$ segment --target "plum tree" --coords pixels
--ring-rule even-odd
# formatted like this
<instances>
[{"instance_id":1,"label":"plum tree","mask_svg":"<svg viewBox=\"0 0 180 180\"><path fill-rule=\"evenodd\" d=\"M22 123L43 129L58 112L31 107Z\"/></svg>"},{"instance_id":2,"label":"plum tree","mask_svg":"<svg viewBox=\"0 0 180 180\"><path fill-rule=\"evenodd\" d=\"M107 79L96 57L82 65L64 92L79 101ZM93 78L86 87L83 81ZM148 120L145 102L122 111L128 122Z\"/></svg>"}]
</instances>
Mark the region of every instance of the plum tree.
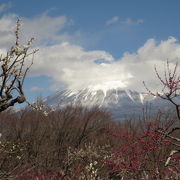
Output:
<instances>
[{"instance_id":1,"label":"plum tree","mask_svg":"<svg viewBox=\"0 0 180 180\"><path fill-rule=\"evenodd\" d=\"M37 49L30 52L29 53L29 49L31 45L35 38L31 38L27 43L27 44L21 46L19 42L19 35L20 25L20 20L18 19L16 24L15 39L15 43L5 55L1 55L0 60L0 79L1 77L0 84L0 112L1 112L12 106L13 106L17 103L24 103L26 100L23 89L24 80L25 80L28 70L29 70L33 63L34 55L38 50ZM31 57L31 63L30 61L28 66L26 62L28 60L29 62L29 57Z\"/></svg>"}]
</instances>

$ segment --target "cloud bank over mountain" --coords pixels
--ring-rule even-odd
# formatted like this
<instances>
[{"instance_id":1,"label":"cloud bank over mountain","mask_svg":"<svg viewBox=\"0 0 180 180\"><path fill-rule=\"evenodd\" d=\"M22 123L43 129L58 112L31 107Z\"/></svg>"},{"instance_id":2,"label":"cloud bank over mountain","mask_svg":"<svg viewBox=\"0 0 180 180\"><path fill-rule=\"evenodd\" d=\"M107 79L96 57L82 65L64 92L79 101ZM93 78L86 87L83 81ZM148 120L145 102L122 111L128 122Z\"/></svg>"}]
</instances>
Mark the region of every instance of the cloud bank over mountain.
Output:
<instances>
[{"instance_id":1,"label":"cloud bank over mountain","mask_svg":"<svg viewBox=\"0 0 180 180\"><path fill-rule=\"evenodd\" d=\"M23 43L29 39L32 36L36 37L36 41L33 47L41 50L35 55L34 63L28 76L47 76L51 78L53 83L51 88L57 89L63 86L64 87L77 90L90 86L102 87L105 84L118 86L123 89L130 89L140 91L146 91L141 81L146 81L146 83L151 89L157 91L159 83L154 72L154 65L156 65L159 72L163 74L166 61L169 60L171 65L178 61L180 57L180 44L174 37L170 37L167 39L159 42L154 39L149 39L133 53L125 52L119 59L115 59L112 54L104 50L100 50L96 49L92 50L88 50L80 45L75 43L75 38L73 33L69 33L66 29L74 24L74 21L65 16L52 17L45 13L33 18L28 18L22 17L22 35ZM0 18L1 29L0 27L0 46L1 54L5 52L5 48L11 46L14 39L15 22L17 18L17 14L10 14L4 15ZM119 20L114 18L113 22Z\"/></svg>"}]
</instances>

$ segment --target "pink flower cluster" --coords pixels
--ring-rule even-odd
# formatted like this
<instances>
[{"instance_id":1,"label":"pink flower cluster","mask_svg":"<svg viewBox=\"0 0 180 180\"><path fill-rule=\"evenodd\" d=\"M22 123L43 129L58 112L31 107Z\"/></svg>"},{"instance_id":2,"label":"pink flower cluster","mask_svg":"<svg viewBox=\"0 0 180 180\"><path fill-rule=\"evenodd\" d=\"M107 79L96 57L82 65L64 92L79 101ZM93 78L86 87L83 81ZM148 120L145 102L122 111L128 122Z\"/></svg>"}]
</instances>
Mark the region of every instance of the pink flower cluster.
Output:
<instances>
[{"instance_id":1,"label":"pink flower cluster","mask_svg":"<svg viewBox=\"0 0 180 180\"><path fill-rule=\"evenodd\" d=\"M165 139L163 133L160 132L164 130L163 129L158 127L155 123L149 122L150 123L146 123L146 125L145 130L138 133L137 131L133 131L133 129L130 131L120 128L120 130L115 130L108 126L107 131L112 135L119 139L119 148L116 149L112 154L113 154L111 159L110 160L106 160L105 162L113 173L118 173L122 172L124 173L128 173L132 172L137 174L143 171L144 170L151 171L156 168L158 163L164 164L166 160L166 157L160 156L162 155L157 153L161 153L165 147L167 147L171 145L171 143L169 140Z\"/></svg>"}]
</instances>

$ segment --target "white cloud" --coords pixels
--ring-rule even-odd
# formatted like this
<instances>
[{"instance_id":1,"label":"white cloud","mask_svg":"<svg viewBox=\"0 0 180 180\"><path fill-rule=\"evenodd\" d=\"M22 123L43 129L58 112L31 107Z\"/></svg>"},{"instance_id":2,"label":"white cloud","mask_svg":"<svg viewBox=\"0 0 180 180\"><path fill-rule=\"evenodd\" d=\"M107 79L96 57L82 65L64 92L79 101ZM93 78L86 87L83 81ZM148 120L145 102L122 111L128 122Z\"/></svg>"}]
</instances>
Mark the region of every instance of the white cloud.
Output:
<instances>
[{"instance_id":1,"label":"white cloud","mask_svg":"<svg viewBox=\"0 0 180 180\"><path fill-rule=\"evenodd\" d=\"M39 39L37 46L40 50L35 56L34 64L31 69L29 76L37 76L44 75L50 77L54 81L53 87L59 88L60 87L65 86L69 88L78 89L85 88L90 85L100 85L104 83L113 82L117 85L116 82L119 82L121 87L128 89L143 91L145 90L142 83L143 79L154 90L156 90L159 83L155 75L154 69L154 65L157 65L159 72L163 74L164 64L168 58L172 63L180 59L180 45L175 38L171 37L168 39L160 42L156 42L155 39L150 39L133 54L126 52L121 59L115 61L112 55L105 51L100 50L88 51L82 47L74 43L68 42L71 35L62 33L63 28L68 26L72 23L67 17L61 16L53 18L45 14L44 15L36 17L32 19L23 18L24 29L23 34L28 36L29 39L31 33L32 34ZM3 16L0 20L0 24L2 24L2 30L0 27L0 38L4 38L4 40L0 42L0 49L9 43L13 37L13 33L12 32L15 27L15 20L16 15L10 15L8 16ZM96 60L102 60L103 63L96 64ZM46 44L50 40L52 44Z\"/></svg>"},{"instance_id":2,"label":"white cloud","mask_svg":"<svg viewBox=\"0 0 180 180\"><path fill-rule=\"evenodd\" d=\"M97 59L101 59L109 62L113 61L113 57L108 53L104 51L85 51L82 47L66 42L57 45L55 45L48 47L40 47L41 51L36 54L34 65L31 70L31 75L35 76L40 75L46 75L52 77L55 82L61 84L59 83L64 83L69 87L76 88L76 89L89 84L88 80L89 81L93 82L93 78L96 77L96 79L100 79L103 78L98 76L105 76L105 74L101 74L100 70L102 69L100 64L96 64L95 62Z\"/></svg>"},{"instance_id":3,"label":"white cloud","mask_svg":"<svg viewBox=\"0 0 180 180\"><path fill-rule=\"evenodd\" d=\"M73 24L72 20L67 18L66 16L62 16L52 17L48 16L46 13L32 19L26 18L22 18L22 23L23 23L22 27L24 36L23 38L24 40L26 36L31 37L36 37L37 40L39 44L55 43L62 41L67 40L71 37L65 32L63 32L63 30L64 28Z\"/></svg>"},{"instance_id":4,"label":"white cloud","mask_svg":"<svg viewBox=\"0 0 180 180\"><path fill-rule=\"evenodd\" d=\"M0 4L0 13L3 12L12 7L11 3L9 2L10 3L6 3Z\"/></svg>"},{"instance_id":5,"label":"white cloud","mask_svg":"<svg viewBox=\"0 0 180 180\"><path fill-rule=\"evenodd\" d=\"M21 23L21 31L20 38L24 44L26 42L32 37L36 37L36 45L48 44L52 43L51 44L68 40L71 38L69 34L63 31L64 28L69 26L73 24L72 20L67 18L68 17L64 16L50 17L45 13L39 16L38 16L31 19L23 17L20 17ZM9 14L7 15L3 15L0 19L0 25L1 23L0 31L0 35L1 39L0 44L0 48L4 47L8 47L11 45L14 40L14 32L16 25L16 21L18 17L18 15L14 14Z\"/></svg>"},{"instance_id":6,"label":"white cloud","mask_svg":"<svg viewBox=\"0 0 180 180\"><path fill-rule=\"evenodd\" d=\"M144 22L144 20L142 19L137 19L136 23L139 24L145 23Z\"/></svg>"},{"instance_id":7,"label":"white cloud","mask_svg":"<svg viewBox=\"0 0 180 180\"><path fill-rule=\"evenodd\" d=\"M108 53L104 51L85 51L82 47L68 43L63 43L49 47L41 47L40 52L36 56L36 60L31 72L33 76L34 75L46 75L52 77L58 89L58 84L65 84L69 88L75 89L79 89L84 88L90 85L99 85L109 81L117 82L121 82L122 87L126 89L131 89L141 91L145 90L141 81L145 81L155 91L158 87L159 83L154 71L154 65L156 65L161 75L163 74L164 66L167 59L169 59L172 63L178 61L180 56L180 44L176 40L176 39L172 37L168 39L159 43L158 43L153 39L149 39L143 46L138 49L136 53L132 54L126 52L120 60L114 60L112 56ZM98 59L101 59L109 61L109 63L104 63L98 64L94 62Z\"/></svg>"},{"instance_id":8,"label":"white cloud","mask_svg":"<svg viewBox=\"0 0 180 180\"><path fill-rule=\"evenodd\" d=\"M133 22L131 18L125 18L127 19L123 22L126 24L132 24Z\"/></svg>"},{"instance_id":9,"label":"white cloud","mask_svg":"<svg viewBox=\"0 0 180 180\"><path fill-rule=\"evenodd\" d=\"M62 83L69 87L69 88L78 89L84 88L90 85L99 85L111 81L116 82L120 82L124 85L126 89L131 89L141 91L145 90L141 81L145 81L155 91L158 87L159 82L156 76L154 70L154 65L156 65L161 75L163 74L164 66L167 59L168 59L172 62L178 61L180 56L180 44L175 40L177 39L171 37L167 40L158 43L153 39L149 39L143 46L138 49L136 53L132 54L128 53L124 53L123 57L118 60L114 60L112 56L108 53L104 51L85 51L82 47L68 43L63 43L49 47L41 47L41 51L37 54L36 58L36 62L32 69L31 73L35 75L46 75L52 77L57 86ZM110 63L104 63L98 64L94 62L98 59L108 60Z\"/></svg>"},{"instance_id":10,"label":"white cloud","mask_svg":"<svg viewBox=\"0 0 180 180\"><path fill-rule=\"evenodd\" d=\"M142 19L133 20L133 19L129 17L125 19L121 19L117 16L115 16L110 19L106 21L106 25L110 25L120 22L118 23L128 24L126 25L135 24L143 24L144 22L144 20Z\"/></svg>"},{"instance_id":11,"label":"white cloud","mask_svg":"<svg viewBox=\"0 0 180 180\"><path fill-rule=\"evenodd\" d=\"M17 17L17 16L13 14L9 14L11 15L5 15L1 18L0 19L0 25L1 23L0 31L0 48L5 48L11 46L14 39L15 21L16 23Z\"/></svg>"},{"instance_id":12,"label":"white cloud","mask_svg":"<svg viewBox=\"0 0 180 180\"><path fill-rule=\"evenodd\" d=\"M121 22L126 24L128 25L133 24L143 24L144 22L144 20L142 19L132 20L134 19L127 17L129 18L127 18L123 21Z\"/></svg>"},{"instance_id":13,"label":"white cloud","mask_svg":"<svg viewBox=\"0 0 180 180\"><path fill-rule=\"evenodd\" d=\"M30 88L30 91L41 92L45 89L37 86L34 86Z\"/></svg>"},{"instance_id":14,"label":"white cloud","mask_svg":"<svg viewBox=\"0 0 180 180\"><path fill-rule=\"evenodd\" d=\"M115 23L119 21L119 17L117 16L112 17L111 19L107 20L106 25L110 25Z\"/></svg>"}]
</instances>

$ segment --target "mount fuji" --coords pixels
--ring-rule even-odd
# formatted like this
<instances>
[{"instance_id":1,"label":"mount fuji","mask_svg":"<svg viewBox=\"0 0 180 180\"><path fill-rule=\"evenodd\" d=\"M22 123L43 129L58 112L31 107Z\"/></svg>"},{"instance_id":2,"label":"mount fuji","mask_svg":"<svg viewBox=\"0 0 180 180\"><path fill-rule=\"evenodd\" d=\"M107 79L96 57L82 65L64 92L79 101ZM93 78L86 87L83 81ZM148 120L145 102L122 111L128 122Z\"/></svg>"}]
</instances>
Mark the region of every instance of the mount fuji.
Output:
<instances>
[{"instance_id":1,"label":"mount fuji","mask_svg":"<svg viewBox=\"0 0 180 180\"><path fill-rule=\"evenodd\" d=\"M123 90L125 89L119 87L106 85L107 86L90 86L87 88L82 89L74 91L69 89L61 91L58 91L52 95L48 96L44 101L45 104L54 108L59 108L63 107L67 105L81 105L87 107L97 106L104 109L108 111L115 117L120 117L122 118L129 117L130 114L138 115L142 113L142 108L146 106L148 104L153 104L155 110L158 107L163 106L164 102L158 98L153 97L147 93L143 92L139 92L130 90Z\"/></svg>"}]
</instances>

